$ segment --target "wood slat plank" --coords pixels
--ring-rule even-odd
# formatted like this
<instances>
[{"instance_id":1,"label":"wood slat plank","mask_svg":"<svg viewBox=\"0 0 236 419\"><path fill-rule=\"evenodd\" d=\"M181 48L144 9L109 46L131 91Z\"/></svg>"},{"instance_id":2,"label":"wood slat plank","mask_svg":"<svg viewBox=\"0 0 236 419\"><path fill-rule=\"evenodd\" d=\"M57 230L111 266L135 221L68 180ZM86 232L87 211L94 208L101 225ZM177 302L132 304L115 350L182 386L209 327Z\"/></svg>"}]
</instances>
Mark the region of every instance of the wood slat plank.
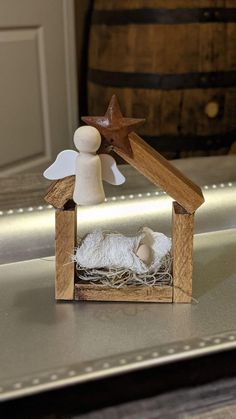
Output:
<instances>
[{"instance_id":1,"label":"wood slat plank","mask_svg":"<svg viewBox=\"0 0 236 419\"><path fill-rule=\"evenodd\" d=\"M77 222L76 209L76 205L73 209L67 210L56 210L56 240L55 244L56 250L55 249L56 266L55 289L55 298L58 300L73 300L74 294L75 263L70 260L74 253L74 249L76 245L76 233L77 231L76 226Z\"/></svg>"},{"instance_id":2,"label":"wood slat plank","mask_svg":"<svg viewBox=\"0 0 236 419\"><path fill-rule=\"evenodd\" d=\"M151 302L172 303L172 286L156 286L152 287L142 286L129 286L124 288L116 289L99 285L90 284L82 283L76 283L75 288L74 299L77 300L104 301L114 301L147 302Z\"/></svg>"},{"instance_id":3,"label":"wood slat plank","mask_svg":"<svg viewBox=\"0 0 236 419\"><path fill-rule=\"evenodd\" d=\"M188 214L176 201L173 204L172 229L173 229L172 238L173 266L173 302L183 303L187 303L191 302L192 296L192 283L193 261L193 241L194 219L194 214Z\"/></svg>"},{"instance_id":4,"label":"wood slat plank","mask_svg":"<svg viewBox=\"0 0 236 419\"><path fill-rule=\"evenodd\" d=\"M203 204L204 198L200 187L194 183L184 175L159 153L151 147L140 137L136 133L132 132L129 136L130 143L132 150L132 156L129 156L116 147L115 152L127 162L135 168L152 182L156 185L160 187L183 207L187 212L192 213Z\"/></svg>"},{"instance_id":5,"label":"wood slat plank","mask_svg":"<svg viewBox=\"0 0 236 419\"><path fill-rule=\"evenodd\" d=\"M69 176L62 179L56 181L52 183L45 196L44 195L44 200L55 208L58 209L62 209L67 202L72 199L74 187L75 180L75 176Z\"/></svg>"}]
</instances>

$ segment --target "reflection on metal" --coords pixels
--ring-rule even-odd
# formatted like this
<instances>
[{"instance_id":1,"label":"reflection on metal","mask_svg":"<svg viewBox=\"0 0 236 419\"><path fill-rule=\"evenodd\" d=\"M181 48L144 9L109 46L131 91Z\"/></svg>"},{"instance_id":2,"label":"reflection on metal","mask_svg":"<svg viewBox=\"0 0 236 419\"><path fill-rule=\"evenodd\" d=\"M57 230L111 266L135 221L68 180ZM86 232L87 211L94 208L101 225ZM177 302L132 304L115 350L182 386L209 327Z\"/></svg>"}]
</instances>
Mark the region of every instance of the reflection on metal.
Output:
<instances>
[{"instance_id":1,"label":"reflection on metal","mask_svg":"<svg viewBox=\"0 0 236 419\"><path fill-rule=\"evenodd\" d=\"M78 364L68 365L63 368L58 368L54 370L41 371L34 375L23 377L17 380L9 381L0 388L0 401L4 401L29 395L70 385L100 378L103 378L123 373L156 366L180 360L186 359L236 348L236 330L226 333L213 335L210 337L205 337L183 341L151 348L147 350L121 354L120 356L104 358L95 361Z\"/></svg>"},{"instance_id":2,"label":"reflection on metal","mask_svg":"<svg viewBox=\"0 0 236 419\"><path fill-rule=\"evenodd\" d=\"M225 350L236 348L236 315L235 306L236 284L236 260L235 256L236 238L236 182L224 184L205 185L203 189L207 203L198 211L196 230L197 234L194 241L194 265L193 296L196 302L190 305L175 305L118 303L114 304L106 303L56 304L54 300L54 258L48 257L54 253L54 210L46 207L20 209L1 214L0 220L1 262L21 260L27 261L0 265L0 305L2 314L0 318L1 342L0 373L0 399L5 400L110 375ZM131 233L146 224L168 234L170 227L171 208L170 199L159 191L153 192L148 191L136 194L130 191L125 195L109 198L105 204L93 209L85 208L78 211L78 231L81 235L98 226Z\"/></svg>"},{"instance_id":3,"label":"reflection on metal","mask_svg":"<svg viewBox=\"0 0 236 419\"><path fill-rule=\"evenodd\" d=\"M155 231L160 231L167 235L171 235L171 211L170 198L164 193L158 190L151 192L147 190L145 192L133 194L130 190L126 195L116 196L110 196L105 203L95 207L80 208L78 212L78 235L83 236L93 229L100 228L110 230L118 230L123 233L132 234L146 224ZM49 206L40 206L35 208L31 207L5 211L0 211L0 244L1 248L0 257L0 263L4 263L47 256L54 254L54 210ZM196 233L227 229L236 227L235 213L236 201L236 182L223 183L203 186L203 191L206 201L196 214Z\"/></svg>"}]
</instances>

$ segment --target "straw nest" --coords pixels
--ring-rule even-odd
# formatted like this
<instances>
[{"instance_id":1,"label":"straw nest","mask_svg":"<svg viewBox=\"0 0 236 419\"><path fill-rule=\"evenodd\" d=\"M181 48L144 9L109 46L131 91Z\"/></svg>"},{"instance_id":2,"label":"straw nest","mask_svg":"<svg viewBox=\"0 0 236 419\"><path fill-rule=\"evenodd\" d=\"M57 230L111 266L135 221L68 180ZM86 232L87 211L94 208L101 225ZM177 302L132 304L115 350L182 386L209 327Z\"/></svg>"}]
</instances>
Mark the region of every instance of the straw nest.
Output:
<instances>
[{"instance_id":1,"label":"straw nest","mask_svg":"<svg viewBox=\"0 0 236 419\"><path fill-rule=\"evenodd\" d=\"M78 265L78 263L76 267L77 273L77 277L78 281L84 281L114 288L120 288L128 286L147 286L152 287L156 285L172 285L172 258L171 253L168 253L163 259L161 267L155 272L150 273L138 274L129 269L121 268L117 268L111 267L108 269L87 269Z\"/></svg>"}]
</instances>

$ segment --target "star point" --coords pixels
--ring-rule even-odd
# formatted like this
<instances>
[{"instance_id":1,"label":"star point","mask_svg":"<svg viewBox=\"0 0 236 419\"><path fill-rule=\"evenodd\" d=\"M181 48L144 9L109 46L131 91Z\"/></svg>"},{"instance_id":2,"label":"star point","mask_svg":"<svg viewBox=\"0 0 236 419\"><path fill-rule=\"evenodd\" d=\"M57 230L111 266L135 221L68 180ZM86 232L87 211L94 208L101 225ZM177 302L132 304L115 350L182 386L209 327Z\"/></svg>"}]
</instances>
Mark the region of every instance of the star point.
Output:
<instances>
[{"instance_id":1,"label":"star point","mask_svg":"<svg viewBox=\"0 0 236 419\"><path fill-rule=\"evenodd\" d=\"M109 145L122 150L124 152L129 155L133 153L132 152L128 137L128 134L133 131L133 127L145 122L145 119L127 118L122 115L118 101L116 96L114 94L111 99L106 112L104 116L99 116L95 117L87 116L80 118L89 125L93 126L98 129L105 139L105 142Z\"/></svg>"}]
</instances>

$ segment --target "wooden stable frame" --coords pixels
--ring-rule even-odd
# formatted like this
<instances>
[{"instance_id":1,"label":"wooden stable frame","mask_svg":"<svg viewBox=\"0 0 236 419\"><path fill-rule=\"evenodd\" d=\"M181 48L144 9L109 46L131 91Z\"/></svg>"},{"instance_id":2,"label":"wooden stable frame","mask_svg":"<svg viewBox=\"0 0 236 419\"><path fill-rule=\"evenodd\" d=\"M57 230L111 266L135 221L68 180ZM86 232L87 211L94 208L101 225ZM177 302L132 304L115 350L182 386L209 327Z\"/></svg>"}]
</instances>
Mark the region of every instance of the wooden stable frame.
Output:
<instances>
[{"instance_id":1,"label":"wooden stable frame","mask_svg":"<svg viewBox=\"0 0 236 419\"><path fill-rule=\"evenodd\" d=\"M58 300L73 300L74 296L75 270L75 264L71 262L71 258L74 254L74 250L77 242L77 214L76 205L69 209L56 210L55 219L55 256L56 262L55 293L55 298Z\"/></svg>"},{"instance_id":2,"label":"wooden stable frame","mask_svg":"<svg viewBox=\"0 0 236 419\"><path fill-rule=\"evenodd\" d=\"M170 195L178 195L177 186L180 191L180 200L192 213L188 212L181 204L173 201L172 232L173 276L173 284L169 286L156 286L152 287L142 286L137 287L133 286L118 290L102 286L76 282L75 264L70 262L76 246L76 206L69 209L60 208L56 210L56 266L55 295L57 300L81 300L114 301L169 302L191 302L192 292L192 262L193 244L194 210L204 201L199 189L189 181L185 183L185 178L167 161L150 147L145 144L145 153L142 154L142 140L133 144L134 158L128 157L129 163L138 168L138 159L136 149L139 157L144 156L151 164L147 166L143 164L141 173L145 174L148 178L158 184L158 172L165 170L161 185L165 191L175 192ZM52 204L56 207L64 206L71 197L73 192L74 176L53 183L50 188L45 198L47 202ZM140 138L135 134L129 134L131 139ZM124 157L123 153L119 152L120 156ZM67 192L66 199L63 190ZM166 165L163 167L163 160ZM185 189L182 189L184 183Z\"/></svg>"},{"instance_id":3,"label":"wooden stable frame","mask_svg":"<svg viewBox=\"0 0 236 419\"><path fill-rule=\"evenodd\" d=\"M195 211L205 202L201 189L183 174L135 133L131 132L126 135L131 151L126 152L124 149L114 146L115 152L152 182L161 188L175 200L173 203L172 230L173 280L171 286L130 286L120 289L114 289L100 285L89 284L76 281L75 263L70 263L76 244L76 207L66 208L72 198L74 185L74 175L53 183L45 196L45 200L56 208L56 263L55 294L57 300L82 300L105 301L169 302L186 303L191 302L192 296L193 247L194 217Z\"/></svg>"},{"instance_id":4,"label":"wooden stable frame","mask_svg":"<svg viewBox=\"0 0 236 419\"><path fill-rule=\"evenodd\" d=\"M56 210L56 267L55 290L55 296L57 300L77 300L110 301L128 301L151 302L191 302L192 290L192 262L193 238L194 214L190 214L183 209L177 202L173 202L172 232L173 254L173 284L169 286L156 286L152 287L144 286L131 286L121 289L114 289L103 286L76 282L76 277L75 264L71 262L71 255L73 255L77 240L76 239L77 230L76 223L76 207L69 210L65 209Z\"/></svg>"}]
</instances>

